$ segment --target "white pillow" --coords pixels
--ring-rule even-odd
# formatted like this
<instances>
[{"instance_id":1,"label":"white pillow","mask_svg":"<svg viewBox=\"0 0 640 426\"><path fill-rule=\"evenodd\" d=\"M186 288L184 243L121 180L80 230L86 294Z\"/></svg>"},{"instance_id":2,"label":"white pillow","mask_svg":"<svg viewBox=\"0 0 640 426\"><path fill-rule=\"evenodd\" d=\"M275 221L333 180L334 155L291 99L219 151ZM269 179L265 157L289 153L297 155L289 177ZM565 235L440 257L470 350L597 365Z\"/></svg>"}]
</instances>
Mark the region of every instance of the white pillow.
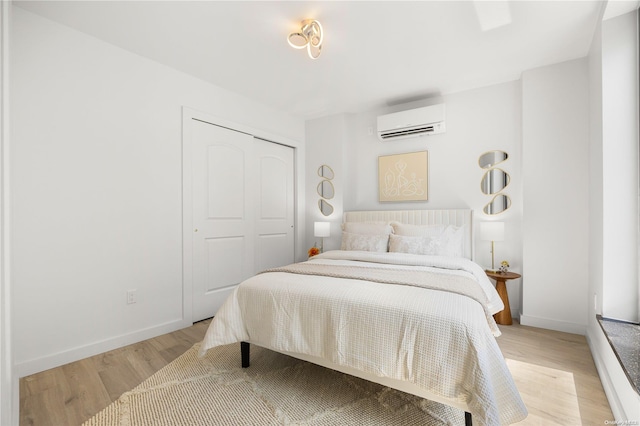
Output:
<instances>
[{"instance_id":1,"label":"white pillow","mask_svg":"<svg viewBox=\"0 0 640 426\"><path fill-rule=\"evenodd\" d=\"M373 235L380 235L389 234L393 233L393 229L388 222L344 222L343 225L343 231L350 233L356 234Z\"/></svg>"},{"instance_id":2,"label":"white pillow","mask_svg":"<svg viewBox=\"0 0 640 426\"><path fill-rule=\"evenodd\" d=\"M447 226L440 238L441 251L440 255L443 256L460 257L464 257L464 227L456 227L451 225Z\"/></svg>"},{"instance_id":3,"label":"white pillow","mask_svg":"<svg viewBox=\"0 0 640 426\"><path fill-rule=\"evenodd\" d=\"M342 232L342 240L341 249L355 251L387 252L389 239L389 234L376 235L354 234L356 233Z\"/></svg>"},{"instance_id":4,"label":"white pillow","mask_svg":"<svg viewBox=\"0 0 640 426\"><path fill-rule=\"evenodd\" d=\"M425 236L390 235L389 248L389 252L395 252L415 254L444 256L453 257L463 257L464 253L464 231L462 227L447 226L438 235Z\"/></svg>"},{"instance_id":5,"label":"white pillow","mask_svg":"<svg viewBox=\"0 0 640 426\"><path fill-rule=\"evenodd\" d=\"M391 225L393 229L393 233L397 235L414 236L440 236L445 229L445 225L413 225L405 224L398 222L392 222Z\"/></svg>"}]
</instances>

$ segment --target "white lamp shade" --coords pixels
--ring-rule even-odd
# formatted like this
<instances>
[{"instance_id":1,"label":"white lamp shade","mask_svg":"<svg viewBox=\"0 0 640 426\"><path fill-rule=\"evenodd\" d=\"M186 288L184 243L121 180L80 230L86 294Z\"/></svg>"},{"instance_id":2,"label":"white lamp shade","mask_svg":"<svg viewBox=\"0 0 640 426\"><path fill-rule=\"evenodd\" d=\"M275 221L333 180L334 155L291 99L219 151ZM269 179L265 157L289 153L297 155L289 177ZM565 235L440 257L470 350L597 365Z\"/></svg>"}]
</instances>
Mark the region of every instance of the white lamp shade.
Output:
<instances>
[{"instance_id":1,"label":"white lamp shade","mask_svg":"<svg viewBox=\"0 0 640 426\"><path fill-rule=\"evenodd\" d=\"M314 236L317 237L329 237L330 235L330 222L314 222Z\"/></svg>"},{"instance_id":2,"label":"white lamp shade","mask_svg":"<svg viewBox=\"0 0 640 426\"><path fill-rule=\"evenodd\" d=\"M480 222L480 239L488 241L504 241L504 222Z\"/></svg>"}]
</instances>

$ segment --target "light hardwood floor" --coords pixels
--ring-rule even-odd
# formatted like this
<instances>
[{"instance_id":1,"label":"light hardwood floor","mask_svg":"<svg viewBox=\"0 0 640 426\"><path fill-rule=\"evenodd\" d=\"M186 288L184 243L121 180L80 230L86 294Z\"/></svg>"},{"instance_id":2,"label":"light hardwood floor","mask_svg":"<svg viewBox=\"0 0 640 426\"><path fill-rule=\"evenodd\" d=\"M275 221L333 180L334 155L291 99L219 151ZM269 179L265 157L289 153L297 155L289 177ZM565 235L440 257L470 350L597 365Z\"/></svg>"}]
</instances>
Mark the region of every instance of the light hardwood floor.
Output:
<instances>
[{"instance_id":1,"label":"light hardwood floor","mask_svg":"<svg viewBox=\"0 0 640 426\"><path fill-rule=\"evenodd\" d=\"M20 425L36 425L67 426L80 425L115 400L123 393L131 389L182 354L196 343L202 340L210 321L202 321L188 328L131 345L29 376L20 379Z\"/></svg>"},{"instance_id":2,"label":"light hardwood floor","mask_svg":"<svg viewBox=\"0 0 640 426\"><path fill-rule=\"evenodd\" d=\"M209 321L204 321L185 329L20 379L20 425L79 425L145 379L183 353L195 343L202 339ZM613 419L584 336L575 335L523 326L515 323L511 326L499 326L503 333L498 342L529 412L529 417L518 425L603 425L605 421Z\"/></svg>"},{"instance_id":3,"label":"light hardwood floor","mask_svg":"<svg viewBox=\"0 0 640 426\"><path fill-rule=\"evenodd\" d=\"M520 425L604 425L606 420L614 420L591 354L584 336L553 331L520 325L514 322L513 326L499 326L503 334L497 340L523 400L529 411L529 416Z\"/></svg>"}]
</instances>

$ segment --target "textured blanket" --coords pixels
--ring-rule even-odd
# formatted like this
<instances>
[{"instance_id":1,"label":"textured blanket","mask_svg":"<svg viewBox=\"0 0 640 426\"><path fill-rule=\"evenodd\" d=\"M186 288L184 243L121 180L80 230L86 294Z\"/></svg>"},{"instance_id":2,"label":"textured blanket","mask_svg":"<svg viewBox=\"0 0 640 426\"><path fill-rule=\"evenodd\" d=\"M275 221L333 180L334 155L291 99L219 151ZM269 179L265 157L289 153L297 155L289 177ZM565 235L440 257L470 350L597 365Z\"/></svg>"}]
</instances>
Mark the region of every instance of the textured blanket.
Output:
<instances>
[{"instance_id":1,"label":"textured blanket","mask_svg":"<svg viewBox=\"0 0 640 426\"><path fill-rule=\"evenodd\" d=\"M410 285L395 285L353 278L341 278L276 271L257 275L245 281L236 288L217 313L203 341L201 352L216 346L242 341L247 341L276 351L317 357L336 365L355 369L371 376L384 377L413 383L435 399L457 406L464 406L473 416L474 425L494 425L515 423L526 417L526 411L488 322L485 309L476 300L461 294ZM382 256L376 262L367 254L351 253L347 256L327 254L309 262L337 271L338 266L370 266L379 268L431 270L437 277L460 275L473 278L464 282L472 285L475 274L461 268L457 261L446 259L434 259L435 267L410 265L416 261L409 256ZM495 291L487 281L482 291L487 292L489 300L495 300Z\"/></svg>"},{"instance_id":2,"label":"textured blanket","mask_svg":"<svg viewBox=\"0 0 640 426\"><path fill-rule=\"evenodd\" d=\"M471 277L451 274L439 274L432 271L408 269L380 268L362 265L333 265L329 266L322 264L304 262L266 270L262 273L277 272L284 272L305 275L313 275L347 279L354 279L380 283L415 286L435 290L445 291L467 296L478 302L483 308L487 322L493 333L496 337L501 334L488 307L489 303L487 296L479 285Z\"/></svg>"}]
</instances>

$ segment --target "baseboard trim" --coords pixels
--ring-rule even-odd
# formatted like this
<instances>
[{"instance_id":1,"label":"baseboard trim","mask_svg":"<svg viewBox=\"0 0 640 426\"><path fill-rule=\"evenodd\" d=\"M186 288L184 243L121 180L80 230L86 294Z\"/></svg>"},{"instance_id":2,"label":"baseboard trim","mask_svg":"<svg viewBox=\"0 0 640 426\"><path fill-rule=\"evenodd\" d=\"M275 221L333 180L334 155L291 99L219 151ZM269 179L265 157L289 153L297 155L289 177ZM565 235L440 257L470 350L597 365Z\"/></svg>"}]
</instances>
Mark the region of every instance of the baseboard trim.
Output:
<instances>
[{"instance_id":1,"label":"baseboard trim","mask_svg":"<svg viewBox=\"0 0 640 426\"><path fill-rule=\"evenodd\" d=\"M615 419L621 419L625 417L625 414L619 397L608 370L600 352L596 349L603 344L598 345L593 341L599 337L592 335L592 331L589 329L586 335L587 342L591 353L606 396Z\"/></svg>"},{"instance_id":2,"label":"baseboard trim","mask_svg":"<svg viewBox=\"0 0 640 426\"><path fill-rule=\"evenodd\" d=\"M520 314L520 323L523 325L535 327L581 335L586 335L587 328L587 324L580 324L556 320Z\"/></svg>"},{"instance_id":3,"label":"baseboard trim","mask_svg":"<svg viewBox=\"0 0 640 426\"><path fill-rule=\"evenodd\" d=\"M597 370L611 409L616 421L620 422L637 421L640 417L640 396L635 388L627 376L605 334L594 315L588 329L587 340Z\"/></svg>"},{"instance_id":4,"label":"baseboard trim","mask_svg":"<svg viewBox=\"0 0 640 426\"><path fill-rule=\"evenodd\" d=\"M15 374L20 378L63 365L112 350L191 326L191 322L183 319L171 321L155 326L106 339L38 358L18 363L15 366Z\"/></svg>"}]
</instances>

